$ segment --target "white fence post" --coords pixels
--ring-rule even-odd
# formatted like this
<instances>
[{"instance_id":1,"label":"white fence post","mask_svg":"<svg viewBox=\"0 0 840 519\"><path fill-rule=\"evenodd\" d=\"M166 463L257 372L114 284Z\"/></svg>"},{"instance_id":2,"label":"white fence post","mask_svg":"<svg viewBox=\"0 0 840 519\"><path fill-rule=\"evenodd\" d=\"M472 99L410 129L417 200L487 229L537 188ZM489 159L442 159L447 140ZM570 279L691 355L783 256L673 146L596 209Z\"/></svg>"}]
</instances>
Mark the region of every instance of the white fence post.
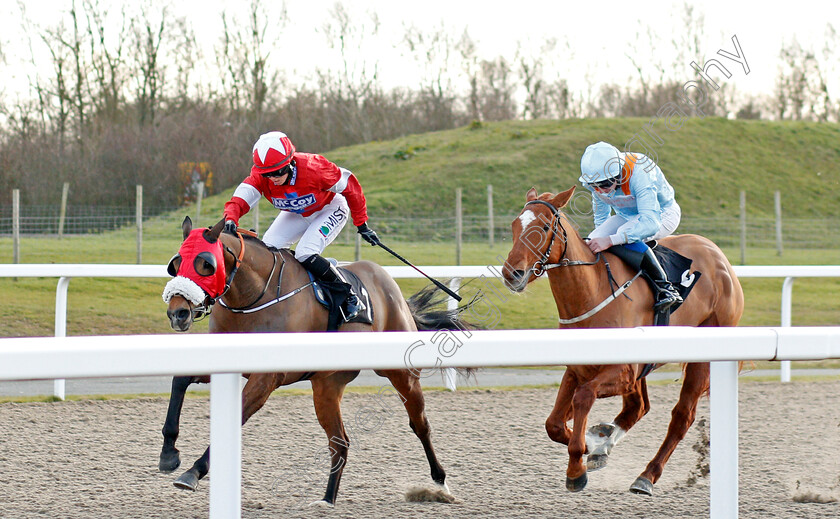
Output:
<instances>
[{"instance_id":1,"label":"white fence post","mask_svg":"<svg viewBox=\"0 0 840 519\"><path fill-rule=\"evenodd\" d=\"M792 291L793 283L795 278L791 277L786 277L783 282L781 304L781 327L790 327L792 322ZM790 382L791 378L791 361L787 360L781 361L781 382Z\"/></svg>"},{"instance_id":2,"label":"white fence post","mask_svg":"<svg viewBox=\"0 0 840 519\"><path fill-rule=\"evenodd\" d=\"M66 337L66 333L68 292L70 277L60 277L57 285L56 294L55 325L55 337ZM54 379L54 396L60 400L65 400L65 379Z\"/></svg>"},{"instance_id":3,"label":"white fence post","mask_svg":"<svg viewBox=\"0 0 840 519\"><path fill-rule=\"evenodd\" d=\"M710 403L710 517L717 519L738 517L739 480L738 473L738 361L723 361L721 362L711 362Z\"/></svg>"},{"instance_id":4,"label":"white fence post","mask_svg":"<svg viewBox=\"0 0 840 519\"><path fill-rule=\"evenodd\" d=\"M240 384L241 374L211 374L210 419L211 423L210 438L210 449L213 471L210 481L210 519L239 519L241 515L241 427L242 409Z\"/></svg>"},{"instance_id":5,"label":"white fence post","mask_svg":"<svg viewBox=\"0 0 840 519\"><path fill-rule=\"evenodd\" d=\"M451 391L455 391L457 388L457 370L454 368L444 368L442 371L442 375L444 380L445 386ZM461 283L461 279L457 277L450 278L449 287L450 289L457 294ZM458 301L450 296L447 301L447 307L449 311L457 309Z\"/></svg>"}]
</instances>

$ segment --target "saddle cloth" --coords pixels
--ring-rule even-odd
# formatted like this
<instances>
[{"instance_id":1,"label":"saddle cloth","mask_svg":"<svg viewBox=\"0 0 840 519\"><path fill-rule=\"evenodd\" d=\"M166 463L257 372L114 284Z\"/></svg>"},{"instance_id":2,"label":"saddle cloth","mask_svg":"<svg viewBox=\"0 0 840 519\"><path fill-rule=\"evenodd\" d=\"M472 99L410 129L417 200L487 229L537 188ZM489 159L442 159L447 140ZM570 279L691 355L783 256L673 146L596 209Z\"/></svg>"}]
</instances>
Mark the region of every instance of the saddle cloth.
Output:
<instances>
[{"instance_id":1,"label":"saddle cloth","mask_svg":"<svg viewBox=\"0 0 840 519\"><path fill-rule=\"evenodd\" d=\"M691 266L692 260L681 255L675 251L664 246L656 242L650 242L646 244L650 246L666 273L669 280L677 290L685 302L690 292L702 274L697 271L691 272ZM670 307L670 313L673 313L681 304L676 304Z\"/></svg>"},{"instance_id":2,"label":"saddle cloth","mask_svg":"<svg viewBox=\"0 0 840 519\"><path fill-rule=\"evenodd\" d=\"M646 243L651 248L665 271L668 278L685 302L690 292L700 277L702 273L690 271L692 260L681 255L675 251L655 242ZM657 312L654 317L654 326L669 326L669 317L682 303L671 306L668 311ZM657 367L655 364L645 364L636 379L644 378Z\"/></svg>"},{"instance_id":3,"label":"saddle cloth","mask_svg":"<svg viewBox=\"0 0 840 519\"><path fill-rule=\"evenodd\" d=\"M315 296L319 303L328 310L328 322L327 331L336 331L344 321L344 315L343 306L348 295L348 290L346 284L316 281L310 272L309 276L312 281ZM356 317L349 322L355 323L373 324L373 310L369 294L359 278L352 272L339 266L338 271L345 281L351 285L359 300L363 306Z\"/></svg>"}]
</instances>

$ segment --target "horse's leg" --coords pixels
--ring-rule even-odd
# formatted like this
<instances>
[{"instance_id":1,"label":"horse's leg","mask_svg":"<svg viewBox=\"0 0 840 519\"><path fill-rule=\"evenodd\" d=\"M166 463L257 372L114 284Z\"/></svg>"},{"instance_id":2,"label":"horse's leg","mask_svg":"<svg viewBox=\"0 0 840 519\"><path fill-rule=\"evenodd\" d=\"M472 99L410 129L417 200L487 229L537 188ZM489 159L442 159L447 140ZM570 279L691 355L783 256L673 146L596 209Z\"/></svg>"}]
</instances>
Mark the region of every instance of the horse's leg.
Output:
<instances>
[{"instance_id":1,"label":"horse's leg","mask_svg":"<svg viewBox=\"0 0 840 519\"><path fill-rule=\"evenodd\" d=\"M180 459L179 452L175 445L177 439L179 434L179 422L186 391L189 385L195 382L210 382L206 377L200 377L181 376L177 377L173 377L171 389L170 400L166 417L162 432L164 439L159 462L159 471L166 473L174 472L180 465Z\"/></svg>"},{"instance_id":2,"label":"horse's leg","mask_svg":"<svg viewBox=\"0 0 840 519\"><path fill-rule=\"evenodd\" d=\"M324 498L320 503L324 503L329 506L334 506L337 497L340 481L347 458L349 449L350 439L346 432L341 415L340 403L346 384L353 380L359 373L355 372L339 372L328 377L312 380L314 406L318 420L328 438L330 458L330 472Z\"/></svg>"},{"instance_id":3,"label":"horse's leg","mask_svg":"<svg viewBox=\"0 0 840 519\"><path fill-rule=\"evenodd\" d=\"M553 441L568 445L571 434L572 433L567 424L568 420L571 418L572 406L572 399L578 383L577 379L567 367L562 379L555 402L554 408L546 420L545 425L546 431L548 435Z\"/></svg>"},{"instance_id":4,"label":"horse's leg","mask_svg":"<svg viewBox=\"0 0 840 519\"><path fill-rule=\"evenodd\" d=\"M273 390L282 385L284 378L284 373L270 373L266 374L251 374L242 392L242 425L264 405ZM174 481L173 483L177 488L194 491L197 487L199 480L206 476L209 471L210 447L208 447L200 458L194 463L192 467Z\"/></svg>"},{"instance_id":5,"label":"horse's leg","mask_svg":"<svg viewBox=\"0 0 840 519\"><path fill-rule=\"evenodd\" d=\"M606 466L610 452L623 437L642 417L646 415L650 408L649 400L647 396L646 380L644 378L636 381L632 392L622 395L623 401L622 410L611 423L602 423L590 427L586 434L586 441L588 454L587 461L587 470L597 470Z\"/></svg>"},{"instance_id":6,"label":"horse's leg","mask_svg":"<svg viewBox=\"0 0 840 519\"><path fill-rule=\"evenodd\" d=\"M588 381L578 386L572 399L574 425L568 446L569 456L566 485L567 489L574 492L583 490L588 482L586 471L586 466L582 458L586 451L585 434L587 427L588 416L592 406L597 398L604 397L623 395L633 392L635 384L635 370L629 365L608 365L597 367L590 367L598 371ZM578 373L578 379L587 378Z\"/></svg>"},{"instance_id":7,"label":"horse's leg","mask_svg":"<svg viewBox=\"0 0 840 519\"><path fill-rule=\"evenodd\" d=\"M695 420L697 404L700 398L709 389L710 372L709 363L688 363L685 369L685 377L678 402L672 411L672 416L666 437L656 455L649 463L644 471L631 486L630 490L635 493L652 495L653 486L659 479L668 460Z\"/></svg>"},{"instance_id":8,"label":"horse's leg","mask_svg":"<svg viewBox=\"0 0 840 519\"><path fill-rule=\"evenodd\" d=\"M445 481L446 473L437 459L431 439L431 428L425 412L425 403L419 378L407 370L378 370L377 374L388 378L401 397L409 418L409 423L412 430L421 442L430 466L431 477L435 483L449 494L449 490Z\"/></svg>"}]
</instances>

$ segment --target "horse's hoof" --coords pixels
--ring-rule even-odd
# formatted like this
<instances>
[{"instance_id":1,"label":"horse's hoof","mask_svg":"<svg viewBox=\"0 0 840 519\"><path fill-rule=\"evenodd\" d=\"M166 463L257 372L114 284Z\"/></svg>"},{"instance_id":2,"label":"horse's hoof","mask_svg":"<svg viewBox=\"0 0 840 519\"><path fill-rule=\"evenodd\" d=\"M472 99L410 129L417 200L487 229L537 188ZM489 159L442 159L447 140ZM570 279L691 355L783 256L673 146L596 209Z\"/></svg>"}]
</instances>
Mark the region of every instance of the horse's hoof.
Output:
<instances>
[{"instance_id":1,"label":"horse's hoof","mask_svg":"<svg viewBox=\"0 0 840 519\"><path fill-rule=\"evenodd\" d=\"M567 477L566 482L566 487L568 491L574 492L578 492L583 490L586 486L588 482L588 477L586 471L582 475L577 478L573 479Z\"/></svg>"},{"instance_id":2,"label":"horse's hoof","mask_svg":"<svg viewBox=\"0 0 840 519\"><path fill-rule=\"evenodd\" d=\"M193 471L187 471L179 477L173 482L174 486L180 489L186 490L195 491L198 485L199 479Z\"/></svg>"},{"instance_id":3,"label":"horse's hoof","mask_svg":"<svg viewBox=\"0 0 840 519\"><path fill-rule=\"evenodd\" d=\"M599 423L588 428L585 434L585 443L587 447L587 452L592 453L599 449L607 442L614 432L616 427L614 423Z\"/></svg>"},{"instance_id":4,"label":"horse's hoof","mask_svg":"<svg viewBox=\"0 0 840 519\"><path fill-rule=\"evenodd\" d=\"M163 473L170 473L176 470L180 466L181 462L179 453L176 449L174 452L164 453L166 452L161 452L159 463L159 471Z\"/></svg>"},{"instance_id":5,"label":"horse's hoof","mask_svg":"<svg viewBox=\"0 0 840 519\"><path fill-rule=\"evenodd\" d=\"M653 491L653 484L646 478L639 476L635 481L630 488L630 492L643 495L651 496Z\"/></svg>"},{"instance_id":6,"label":"horse's hoof","mask_svg":"<svg viewBox=\"0 0 840 519\"><path fill-rule=\"evenodd\" d=\"M608 461L608 456L605 454L592 454L587 457L587 470L590 471L598 470L606 466Z\"/></svg>"},{"instance_id":7,"label":"horse's hoof","mask_svg":"<svg viewBox=\"0 0 840 519\"><path fill-rule=\"evenodd\" d=\"M315 507L327 509L334 508L335 505L332 503L330 503L325 500L321 500L310 503L308 506L311 507Z\"/></svg>"}]
</instances>

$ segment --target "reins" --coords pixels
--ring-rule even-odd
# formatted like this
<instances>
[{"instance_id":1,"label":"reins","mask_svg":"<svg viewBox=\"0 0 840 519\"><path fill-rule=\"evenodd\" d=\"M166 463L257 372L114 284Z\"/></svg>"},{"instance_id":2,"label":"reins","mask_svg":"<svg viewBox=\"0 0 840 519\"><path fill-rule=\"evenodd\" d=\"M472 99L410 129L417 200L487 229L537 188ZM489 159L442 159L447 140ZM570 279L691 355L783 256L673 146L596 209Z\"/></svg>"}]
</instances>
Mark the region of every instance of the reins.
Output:
<instances>
[{"instance_id":1,"label":"reins","mask_svg":"<svg viewBox=\"0 0 840 519\"><path fill-rule=\"evenodd\" d=\"M277 287L277 296L272 300L258 306L254 306L266 293L271 279L273 276L277 263L277 254L273 254L274 258L274 265L270 274L267 279L266 284L261 294L250 304L240 307L230 307L221 300L219 300L220 305L234 313L247 314L253 313L264 309L290 298L299 293L313 284L311 281L308 283L299 287L284 295L281 294L282 277L286 263L285 259L282 260L278 276Z\"/></svg>"},{"instance_id":2,"label":"reins","mask_svg":"<svg viewBox=\"0 0 840 519\"><path fill-rule=\"evenodd\" d=\"M588 319L599 312L624 292L640 276L641 270L632 278L619 287L612 275L608 261L600 252L596 254L595 260L590 262L578 260L571 260L565 257L568 249L568 234L561 221L561 211L546 201L537 199L526 202L525 206L536 204L546 205L552 212L553 218L551 226L552 233L547 247L538 261L531 267L530 272L539 277L548 270L555 268L569 266L592 266L603 260L607 271L608 282L611 289L615 284L616 288L607 298L590 310L576 317L569 319L559 318L560 324L573 324ZM558 225L562 232L562 237L564 245L563 250L557 263L548 263L554 241L558 234ZM545 230L549 230L547 224Z\"/></svg>"},{"instance_id":3,"label":"reins","mask_svg":"<svg viewBox=\"0 0 840 519\"><path fill-rule=\"evenodd\" d=\"M256 234L249 231L237 229L237 234L240 244L240 250L238 254L225 245L224 249L234 257L234 266L231 271L230 276L226 279L225 288L221 294L214 299L208 298L209 303L200 307L204 312L201 318L205 317L210 314L213 305L217 302L223 307L234 313L247 314L259 311L290 298L312 285L312 281L284 295L281 295L282 276L286 262L282 257L277 282L277 296L272 300L258 306L254 306L264 297L267 292L277 267L277 257L279 253L272 252L273 264L271 271L267 277L262 292L250 303L240 307L231 307L221 299L228 292L240 267L243 263L245 245L243 236L244 234L257 238Z\"/></svg>"}]
</instances>

